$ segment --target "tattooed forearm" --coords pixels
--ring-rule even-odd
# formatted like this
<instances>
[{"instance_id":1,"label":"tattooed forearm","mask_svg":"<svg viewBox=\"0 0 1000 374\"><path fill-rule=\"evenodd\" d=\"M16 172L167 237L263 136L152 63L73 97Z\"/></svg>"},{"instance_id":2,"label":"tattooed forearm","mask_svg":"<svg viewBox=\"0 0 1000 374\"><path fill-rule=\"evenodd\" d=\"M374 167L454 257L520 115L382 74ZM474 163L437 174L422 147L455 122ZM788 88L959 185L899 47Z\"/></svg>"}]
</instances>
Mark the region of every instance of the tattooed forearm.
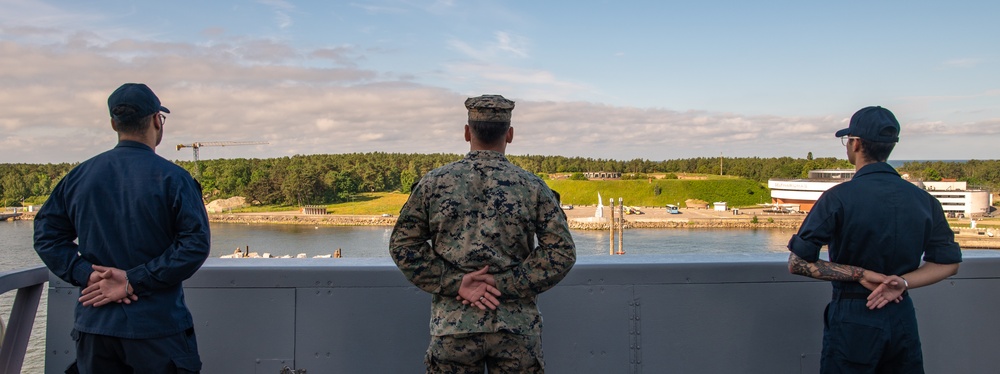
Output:
<instances>
[{"instance_id":1,"label":"tattooed forearm","mask_svg":"<svg viewBox=\"0 0 1000 374\"><path fill-rule=\"evenodd\" d=\"M790 273L800 275L807 276L811 276L811 272L808 266L810 264L793 253L789 256L788 264Z\"/></svg>"},{"instance_id":2,"label":"tattooed forearm","mask_svg":"<svg viewBox=\"0 0 1000 374\"><path fill-rule=\"evenodd\" d=\"M823 280L840 281L859 281L863 276L864 269L859 267L847 265L843 265L821 260L811 263L807 262L793 253L789 258L789 269L791 273L810 277Z\"/></svg>"},{"instance_id":3,"label":"tattooed forearm","mask_svg":"<svg viewBox=\"0 0 1000 374\"><path fill-rule=\"evenodd\" d=\"M858 267L848 265L844 265L818 260L815 264L818 274L815 278L827 280L844 281L857 281L862 279L864 270Z\"/></svg>"}]
</instances>

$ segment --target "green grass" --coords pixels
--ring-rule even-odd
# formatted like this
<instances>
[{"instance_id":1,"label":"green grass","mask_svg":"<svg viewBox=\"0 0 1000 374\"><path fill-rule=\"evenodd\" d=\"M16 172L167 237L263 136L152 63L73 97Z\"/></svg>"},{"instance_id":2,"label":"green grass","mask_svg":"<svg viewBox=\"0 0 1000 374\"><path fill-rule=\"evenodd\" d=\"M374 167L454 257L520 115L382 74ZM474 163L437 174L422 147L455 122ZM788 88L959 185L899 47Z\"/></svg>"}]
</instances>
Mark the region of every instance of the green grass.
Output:
<instances>
[{"instance_id":1,"label":"green grass","mask_svg":"<svg viewBox=\"0 0 1000 374\"><path fill-rule=\"evenodd\" d=\"M650 181L642 180L575 181L567 180L546 180L550 187L560 193L563 203L578 205L596 205L598 191L607 204L607 199L622 197L625 204L632 206L662 206L668 204L683 203L688 199L699 199L708 202L725 201L732 207L742 207L770 201L770 194L767 188L754 181L730 177L718 177L701 180L671 180L662 179ZM397 214L408 198L408 194L394 193L365 193L356 195L354 201L327 205L330 214L365 215ZM300 208L296 206L258 206L233 210L236 212L270 212L296 210ZM654 194L656 185L662 190L659 195Z\"/></svg>"},{"instance_id":2,"label":"green grass","mask_svg":"<svg viewBox=\"0 0 1000 374\"><path fill-rule=\"evenodd\" d=\"M329 205L327 210L332 214L363 215L397 214L406 201L409 195L395 192L387 193L367 193L359 194L353 202L348 202Z\"/></svg>"},{"instance_id":3,"label":"green grass","mask_svg":"<svg viewBox=\"0 0 1000 374\"><path fill-rule=\"evenodd\" d=\"M279 212L295 210L299 210L301 208L297 206L283 205L262 205L260 206L247 206L240 208L235 208L231 210L231 212L236 213L256 213ZM227 214L230 210L226 209Z\"/></svg>"},{"instance_id":4,"label":"green grass","mask_svg":"<svg viewBox=\"0 0 1000 374\"><path fill-rule=\"evenodd\" d=\"M599 191L606 204L609 198L622 198L625 205L636 206L660 206L679 203L683 206L686 199L699 199L707 202L726 201L730 207L752 206L756 204L770 202L770 190L758 183L750 180L735 178L713 178L702 180L636 180L581 181L561 180L547 180L548 186L561 194L563 204L588 205L596 205ZM661 193L656 196L655 189L658 185Z\"/></svg>"},{"instance_id":5,"label":"green grass","mask_svg":"<svg viewBox=\"0 0 1000 374\"><path fill-rule=\"evenodd\" d=\"M396 215L407 199L409 195L398 193L380 192L378 193L363 193L355 195L352 201L341 203L327 205L327 211L331 214L358 215L374 215L389 214ZM235 213L259 213L292 211L301 209L301 206L279 205L265 205L263 206L250 206L231 210Z\"/></svg>"},{"instance_id":6,"label":"green grass","mask_svg":"<svg viewBox=\"0 0 1000 374\"><path fill-rule=\"evenodd\" d=\"M993 217L995 218L987 218L977 219L977 228L991 228L996 229L1000 228L1000 218ZM969 220L965 219L947 219L949 225L954 228L957 227L963 227L968 228L970 224Z\"/></svg>"}]
</instances>

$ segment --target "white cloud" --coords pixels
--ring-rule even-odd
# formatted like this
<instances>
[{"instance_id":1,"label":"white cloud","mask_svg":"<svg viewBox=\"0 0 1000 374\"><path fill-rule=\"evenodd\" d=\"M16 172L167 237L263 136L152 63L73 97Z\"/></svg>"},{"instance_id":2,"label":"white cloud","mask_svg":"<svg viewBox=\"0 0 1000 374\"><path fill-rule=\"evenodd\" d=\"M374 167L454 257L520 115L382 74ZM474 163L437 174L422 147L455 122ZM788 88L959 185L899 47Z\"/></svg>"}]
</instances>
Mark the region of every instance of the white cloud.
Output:
<instances>
[{"instance_id":1,"label":"white cloud","mask_svg":"<svg viewBox=\"0 0 1000 374\"><path fill-rule=\"evenodd\" d=\"M267 5L271 7L276 9L287 10L292 10L296 7L289 2L284 0L258 0L257 2L261 4Z\"/></svg>"},{"instance_id":2,"label":"white cloud","mask_svg":"<svg viewBox=\"0 0 1000 374\"><path fill-rule=\"evenodd\" d=\"M294 11L296 9L294 5L287 1L283 0L258 0L257 2L273 9L276 23L280 29L286 29L292 26L293 20L289 13L290 11Z\"/></svg>"},{"instance_id":3,"label":"white cloud","mask_svg":"<svg viewBox=\"0 0 1000 374\"><path fill-rule=\"evenodd\" d=\"M42 1L24 0L0 0L0 9L4 9L0 14L0 24L9 26L16 25L44 28L48 28L60 26L64 27L94 21L102 17L93 14L69 11L56 6L49 5Z\"/></svg>"},{"instance_id":4,"label":"white cloud","mask_svg":"<svg viewBox=\"0 0 1000 374\"><path fill-rule=\"evenodd\" d=\"M453 39L447 42L449 46L467 57L479 61L491 61L501 58L513 57L520 59L529 57L528 46L529 42L526 38L501 31L494 32L494 40L486 42L479 43L475 46L463 40Z\"/></svg>"},{"instance_id":5,"label":"white cloud","mask_svg":"<svg viewBox=\"0 0 1000 374\"><path fill-rule=\"evenodd\" d=\"M523 38L514 38L506 32L495 32L496 41L495 48L501 51L506 51L518 57L527 58L528 54L525 47Z\"/></svg>"},{"instance_id":6,"label":"white cloud","mask_svg":"<svg viewBox=\"0 0 1000 374\"><path fill-rule=\"evenodd\" d=\"M417 84L395 78L409 72L391 74L365 68L364 46L349 45L311 50L298 49L277 38L226 38L223 30L210 30L220 38L209 44L174 43L136 37L125 30L86 32L17 24L0 30L0 79L8 89L0 90L0 148L20 151L0 153L0 162L78 162L111 147L116 139L108 123L106 96L123 82L147 82L172 111L159 153L170 159L191 160L191 151L175 152L172 145L197 141L268 141L268 145L203 149L202 158L275 157L297 154L368 152L462 153L468 149L461 132L467 115L463 103L467 96L497 92L517 101L514 116L515 140L508 151L513 154L540 154L622 159L643 158L656 160L704 156L804 156L808 151L823 156L845 157L832 132L844 127L851 113L835 116L784 116L626 107L583 101L583 93L598 91L587 83L568 81L550 70L515 67L494 59L506 57L520 59L530 57L527 41L501 32L478 49L455 39L450 44L472 58L448 63L440 74L451 78L449 88ZM941 116L906 119L901 157L916 159L949 152L936 142L943 134L968 143L951 151L987 152L1000 128L1000 120L987 114L968 121ZM992 103L1000 91L987 91L973 96L902 98L911 105L947 101ZM285 1L262 2L286 13L295 9ZM976 152L940 158L987 158ZM302 59L321 66L297 66ZM918 111L898 110L897 115Z\"/></svg>"},{"instance_id":7,"label":"white cloud","mask_svg":"<svg viewBox=\"0 0 1000 374\"><path fill-rule=\"evenodd\" d=\"M357 8L362 9L370 14L402 14L407 12L405 9L397 7L379 6L352 2L350 5Z\"/></svg>"},{"instance_id":8,"label":"white cloud","mask_svg":"<svg viewBox=\"0 0 1000 374\"><path fill-rule=\"evenodd\" d=\"M337 127L337 122L329 118L320 118L316 120L316 128L321 131L329 130Z\"/></svg>"},{"instance_id":9,"label":"white cloud","mask_svg":"<svg viewBox=\"0 0 1000 374\"><path fill-rule=\"evenodd\" d=\"M945 67L950 68L972 68L977 66L983 62L983 60L976 58L961 58L959 59L953 59L945 61L941 64Z\"/></svg>"},{"instance_id":10,"label":"white cloud","mask_svg":"<svg viewBox=\"0 0 1000 374\"><path fill-rule=\"evenodd\" d=\"M1000 118L964 123L951 123L943 121L934 121L910 123L905 129L906 133L900 135L903 137L907 134L915 134L929 136L950 136L959 135L995 138L1000 132Z\"/></svg>"},{"instance_id":11,"label":"white cloud","mask_svg":"<svg viewBox=\"0 0 1000 374\"><path fill-rule=\"evenodd\" d=\"M284 12L280 11L275 11L275 17L279 28L286 29L292 26L293 22L291 16Z\"/></svg>"},{"instance_id":12,"label":"white cloud","mask_svg":"<svg viewBox=\"0 0 1000 374\"><path fill-rule=\"evenodd\" d=\"M562 80L557 77L551 72L543 70L521 68L483 62L463 62L448 64L444 66L446 72L444 78L460 89L467 91L469 95L485 93L496 93L511 97L517 97L535 100L578 100L583 98L586 94L594 92L594 88L581 83Z\"/></svg>"}]
</instances>

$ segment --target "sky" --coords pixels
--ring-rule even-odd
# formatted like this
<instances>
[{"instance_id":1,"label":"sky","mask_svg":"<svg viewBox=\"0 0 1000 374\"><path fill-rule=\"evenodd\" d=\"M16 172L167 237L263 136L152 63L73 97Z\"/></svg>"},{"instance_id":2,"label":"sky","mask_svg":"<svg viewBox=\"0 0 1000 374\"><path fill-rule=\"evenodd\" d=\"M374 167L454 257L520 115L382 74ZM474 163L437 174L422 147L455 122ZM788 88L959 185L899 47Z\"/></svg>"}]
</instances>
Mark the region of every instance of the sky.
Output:
<instances>
[{"instance_id":1,"label":"sky","mask_svg":"<svg viewBox=\"0 0 1000 374\"><path fill-rule=\"evenodd\" d=\"M851 115L863 106L880 105L893 111L901 123L900 141L890 160L997 159L1000 123L1000 2L992 1L516 1L404 0L352 1L246 1L0 0L0 163L80 162L115 145L106 97L124 82L146 82L170 111L157 153L170 160L193 161L191 148L176 150L175 145L212 141L268 142L262 145L201 148L200 158L259 158L364 152L464 154L465 98L497 93L516 102L512 120L515 136L506 153L653 161L697 157L847 157L834 132L847 126Z\"/></svg>"}]
</instances>

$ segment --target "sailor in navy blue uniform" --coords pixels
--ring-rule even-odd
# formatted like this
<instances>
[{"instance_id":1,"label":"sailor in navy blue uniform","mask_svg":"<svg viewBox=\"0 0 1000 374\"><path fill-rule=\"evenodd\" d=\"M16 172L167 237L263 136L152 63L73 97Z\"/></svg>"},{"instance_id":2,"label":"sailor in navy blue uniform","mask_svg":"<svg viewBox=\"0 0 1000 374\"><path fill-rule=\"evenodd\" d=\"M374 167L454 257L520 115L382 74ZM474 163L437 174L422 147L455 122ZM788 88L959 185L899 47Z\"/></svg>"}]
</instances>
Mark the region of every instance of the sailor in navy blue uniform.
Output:
<instances>
[{"instance_id":1,"label":"sailor in navy blue uniform","mask_svg":"<svg viewBox=\"0 0 1000 374\"><path fill-rule=\"evenodd\" d=\"M81 295L75 310L73 337L76 342L76 362L66 372L94 373L198 373L201 367L191 315L185 303L181 282L196 272L210 253L210 231L200 187L188 172L153 152L162 138L167 109L145 84L128 83L117 89L108 99L112 127L118 134L117 146L82 163L62 178L35 218L34 248L46 266L59 278L81 288Z\"/></svg>"},{"instance_id":2,"label":"sailor in navy blue uniform","mask_svg":"<svg viewBox=\"0 0 1000 374\"><path fill-rule=\"evenodd\" d=\"M822 195L789 243L789 272L832 282L833 294L825 313L821 373L923 373L923 360L913 303L906 290L933 284L957 273L961 259L961 251L947 222L940 203L923 189L903 179L886 161L899 137L900 125L891 111L881 107L866 107L853 114L849 127L836 133L847 148L848 160L856 166L856 174L851 180L833 187ZM818 259L823 245L829 246L829 261Z\"/></svg>"}]
</instances>

